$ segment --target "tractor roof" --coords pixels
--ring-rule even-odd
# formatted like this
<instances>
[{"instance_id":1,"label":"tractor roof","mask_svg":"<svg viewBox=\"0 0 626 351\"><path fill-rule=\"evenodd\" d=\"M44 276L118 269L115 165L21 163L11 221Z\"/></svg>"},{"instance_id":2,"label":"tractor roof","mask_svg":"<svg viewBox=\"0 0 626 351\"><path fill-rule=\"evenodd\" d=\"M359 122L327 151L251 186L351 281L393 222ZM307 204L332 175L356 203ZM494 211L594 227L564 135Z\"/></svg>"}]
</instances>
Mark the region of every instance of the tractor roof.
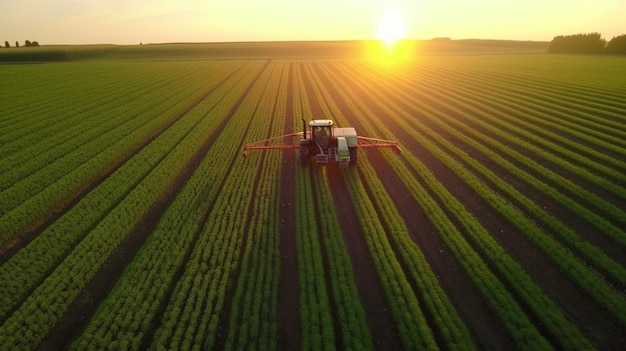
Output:
<instances>
[{"instance_id":1,"label":"tractor roof","mask_svg":"<svg viewBox=\"0 0 626 351\"><path fill-rule=\"evenodd\" d=\"M333 125L333 121L329 119L321 119L317 120L313 120L309 122L309 126L312 127L318 127L331 126Z\"/></svg>"}]
</instances>

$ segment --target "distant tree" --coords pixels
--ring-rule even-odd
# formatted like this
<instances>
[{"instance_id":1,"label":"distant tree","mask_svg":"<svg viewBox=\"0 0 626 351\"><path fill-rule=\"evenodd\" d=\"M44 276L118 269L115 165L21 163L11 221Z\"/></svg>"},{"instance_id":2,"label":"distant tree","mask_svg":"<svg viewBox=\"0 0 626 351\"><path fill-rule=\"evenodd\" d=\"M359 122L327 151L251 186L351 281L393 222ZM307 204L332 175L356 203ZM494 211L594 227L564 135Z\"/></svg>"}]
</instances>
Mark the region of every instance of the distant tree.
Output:
<instances>
[{"instance_id":1,"label":"distant tree","mask_svg":"<svg viewBox=\"0 0 626 351\"><path fill-rule=\"evenodd\" d=\"M610 54L626 54L626 34L622 34L624 35L617 36L612 38L609 42L606 49L606 52Z\"/></svg>"},{"instance_id":2,"label":"distant tree","mask_svg":"<svg viewBox=\"0 0 626 351\"><path fill-rule=\"evenodd\" d=\"M28 47L32 46L31 42L29 40L25 40L25 46Z\"/></svg>"},{"instance_id":3,"label":"distant tree","mask_svg":"<svg viewBox=\"0 0 626 351\"><path fill-rule=\"evenodd\" d=\"M18 49L20 47L19 44L19 43L20 42L16 41L15 45Z\"/></svg>"},{"instance_id":4,"label":"distant tree","mask_svg":"<svg viewBox=\"0 0 626 351\"><path fill-rule=\"evenodd\" d=\"M38 47L39 45L38 41L34 41L30 44L34 47Z\"/></svg>"},{"instance_id":5,"label":"distant tree","mask_svg":"<svg viewBox=\"0 0 626 351\"><path fill-rule=\"evenodd\" d=\"M590 54L598 54L604 52L606 41L601 38L601 33L590 33L586 34L578 34L563 36L555 36L547 48L548 53L567 53Z\"/></svg>"},{"instance_id":6,"label":"distant tree","mask_svg":"<svg viewBox=\"0 0 626 351\"><path fill-rule=\"evenodd\" d=\"M6 48L10 48L10 45L8 41L5 41L5 46Z\"/></svg>"}]
</instances>

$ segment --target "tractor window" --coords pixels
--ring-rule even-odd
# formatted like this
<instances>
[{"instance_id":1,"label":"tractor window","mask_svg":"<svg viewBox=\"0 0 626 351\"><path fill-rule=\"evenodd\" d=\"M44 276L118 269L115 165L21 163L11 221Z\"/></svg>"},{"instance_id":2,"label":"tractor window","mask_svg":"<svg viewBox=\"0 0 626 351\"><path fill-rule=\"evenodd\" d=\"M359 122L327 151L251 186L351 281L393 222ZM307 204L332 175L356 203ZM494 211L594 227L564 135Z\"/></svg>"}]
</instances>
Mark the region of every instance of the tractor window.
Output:
<instances>
[{"instance_id":1,"label":"tractor window","mask_svg":"<svg viewBox=\"0 0 626 351\"><path fill-rule=\"evenodd\" d=\"M326 150L328 147L330 142L331 136L331 132L330 127L316 127L314 133L315 135L315 139L322 149Z\"/></svg>"},{"instance_id":2,"label":"tractor window","mask_svg":"<svg viewBox=\"0 0 626 351\"><path fill-rule=\"evenodd\" d=\"M330 134L329 127L317 127L316 130L315 135L317 139L325 139L330 137Z\"/></svg>"}]
</instances>

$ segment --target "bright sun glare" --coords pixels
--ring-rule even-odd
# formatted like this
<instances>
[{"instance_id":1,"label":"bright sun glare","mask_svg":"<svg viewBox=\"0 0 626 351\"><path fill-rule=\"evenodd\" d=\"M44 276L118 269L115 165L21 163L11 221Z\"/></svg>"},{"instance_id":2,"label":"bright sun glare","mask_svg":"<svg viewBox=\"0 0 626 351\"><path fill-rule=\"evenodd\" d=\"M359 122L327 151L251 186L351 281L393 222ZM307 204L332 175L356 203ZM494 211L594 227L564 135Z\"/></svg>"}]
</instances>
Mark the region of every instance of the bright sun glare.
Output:
<instances>
[{"instance_id":1,"label":"bright sun glare","mask_svg":"<svg viewBox=\"0 0 626 351\"><path fill-rule=\"evenodd\" d=\"M388 46L392 46L397 40L404 39L407 33L406 22L404 15L399 10L389 10L384 13L378 24L377 33L377 38L382 41Z\"/></svg>"}]
</instances>

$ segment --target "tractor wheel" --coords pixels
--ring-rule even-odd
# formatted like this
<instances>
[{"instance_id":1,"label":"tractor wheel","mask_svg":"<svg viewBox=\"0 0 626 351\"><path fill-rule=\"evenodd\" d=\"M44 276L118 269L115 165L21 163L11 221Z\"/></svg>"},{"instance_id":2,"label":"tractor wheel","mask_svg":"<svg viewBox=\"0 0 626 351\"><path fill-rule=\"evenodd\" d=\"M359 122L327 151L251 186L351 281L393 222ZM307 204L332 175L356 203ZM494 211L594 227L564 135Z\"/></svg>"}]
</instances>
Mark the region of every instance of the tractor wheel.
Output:
<instances>
[{"instance_id":1,"label":"tractor wheel","mask_svg":"<svg viewBox=\"0 0 626 351\"><path fill-rule=\"evenodd\" d=\"M350 164L350 166L355 166L357 161L357 148L349 148Z\"/></svg>"},{"instance_id":2,"label":"tractor wheel","mask_svg":"<svg viewBox=\"0 0 626 351\"><path fill-rule=\"evenodd\" d=\"M300 157L301 166L308 166L306 165L310 162L309 153L309 149L308 145L300 145L299 155Z\"/></svg>"}]
</instances>

